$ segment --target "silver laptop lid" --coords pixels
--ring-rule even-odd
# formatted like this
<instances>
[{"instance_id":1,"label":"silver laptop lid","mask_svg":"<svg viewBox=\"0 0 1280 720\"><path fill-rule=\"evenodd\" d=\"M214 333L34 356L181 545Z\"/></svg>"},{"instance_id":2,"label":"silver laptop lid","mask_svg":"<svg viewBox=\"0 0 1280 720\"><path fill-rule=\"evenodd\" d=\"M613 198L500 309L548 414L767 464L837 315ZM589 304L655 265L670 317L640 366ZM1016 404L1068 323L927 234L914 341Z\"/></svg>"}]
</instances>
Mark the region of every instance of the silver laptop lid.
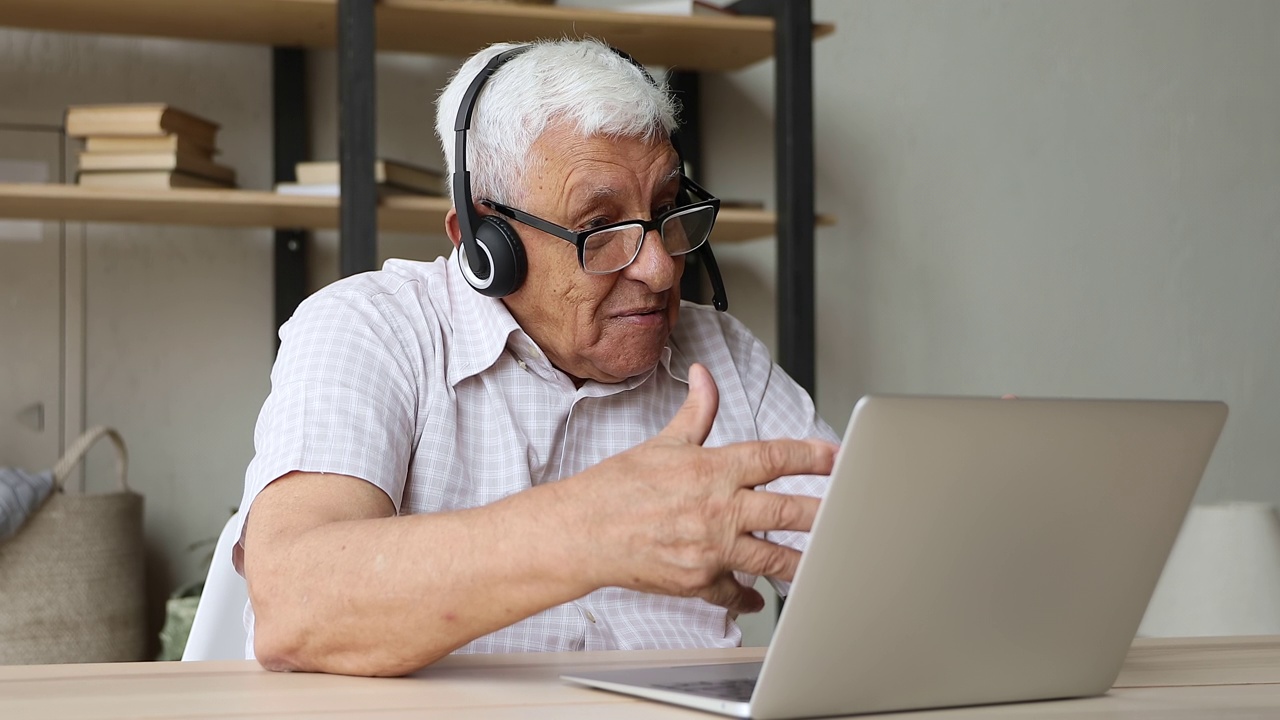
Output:
<instances>
[{"instance_id":1,"label":"silver laptop lid","mask_svg":"<svg viewBox=\"0 0 1280 720\"><path fill-rule=\"evenodd\" d=\"M1214 402L1106 401L867 397L854 410L832 481L750 704L753 718L783 718L1088 695L1105 692L1113 683L1226 418L1226 405Z\"/></svg>"}]
</instances>

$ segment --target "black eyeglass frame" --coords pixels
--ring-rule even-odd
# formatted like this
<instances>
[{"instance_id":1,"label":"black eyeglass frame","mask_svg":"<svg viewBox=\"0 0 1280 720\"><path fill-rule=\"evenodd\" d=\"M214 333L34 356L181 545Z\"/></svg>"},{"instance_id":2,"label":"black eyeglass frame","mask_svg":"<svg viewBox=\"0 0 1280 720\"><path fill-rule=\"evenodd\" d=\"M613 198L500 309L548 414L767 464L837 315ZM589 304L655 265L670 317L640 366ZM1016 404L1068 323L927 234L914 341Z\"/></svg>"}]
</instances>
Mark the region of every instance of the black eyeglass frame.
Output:
<instances>
[{"instance_id":1,"label":"black eyeglass frame","mask_svg":"<svg viewBox=\"0 0 1280 720\"><path fill-rule=\"evenodd\" d=\"M580 268L589 274L605 275L619 272L632 264L638 256L648 233L655 230L662 234L662 225L671 218L706 208L712 208L713 214L706 238L696 246L670 256L677 257L689 254L708 244L722 201L681 173L680 178L681 189L705 199L673 208L651 220L635 219L626 220L578 232L507 205L490 200L480 200L481 204L508 218L560 238L576 246ZM594 234L613 231L623 227L639 225L645 231L634 255L626 264L614 270L602 272L588 270L585 266L585 251L587 239Z\"/></svg>"}]
</instances>

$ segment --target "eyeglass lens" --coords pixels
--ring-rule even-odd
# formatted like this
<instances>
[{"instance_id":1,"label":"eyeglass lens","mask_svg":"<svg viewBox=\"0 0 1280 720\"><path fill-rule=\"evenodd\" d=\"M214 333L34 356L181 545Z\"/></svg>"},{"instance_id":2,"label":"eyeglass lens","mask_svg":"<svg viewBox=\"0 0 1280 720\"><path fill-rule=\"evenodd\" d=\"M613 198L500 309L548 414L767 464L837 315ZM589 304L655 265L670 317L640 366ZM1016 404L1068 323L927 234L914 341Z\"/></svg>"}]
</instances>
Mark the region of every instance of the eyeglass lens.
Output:
<instances>
[{"instance_id":1,"label":"eyeglass lens","mask_svg":"<svg viewBox=\"0 0 1280 720\"><path fill-rule=\"evenodd\" d=\"M587 237L583 246L582 261L585 270L592 273L608 273L618 271L632 263L638 255L644 236L644 229L638 225L629 225L594 233ZM675 214L662 223L660 231L664 247L672 257L686 254L701 246L707 239L714 223L715 213L712 207L703 207Z\"/></svg>"}]
</instances>

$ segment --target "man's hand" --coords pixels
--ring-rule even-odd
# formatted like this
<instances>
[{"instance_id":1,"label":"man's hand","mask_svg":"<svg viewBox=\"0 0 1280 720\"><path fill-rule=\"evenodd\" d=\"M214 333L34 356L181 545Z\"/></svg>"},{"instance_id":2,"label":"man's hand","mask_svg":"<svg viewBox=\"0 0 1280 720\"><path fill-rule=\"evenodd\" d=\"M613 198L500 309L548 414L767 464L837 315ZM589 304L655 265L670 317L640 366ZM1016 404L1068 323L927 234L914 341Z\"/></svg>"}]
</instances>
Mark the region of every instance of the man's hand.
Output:
<instances>
[{"instance_id":1,"label":"man's hand","mask_svg":"<svg viewBox=\"0 0 1280 720\"><path fill-rule=\"evenodd\" d=\"M787 475L830 473L837 447L822 441L780 440L739 443L719 448L703 448L718 409L718 391L707 369L695 364L690 369L688 399L660 435L563 483L575 491L570 511L590 530L584 537L592 546L593 585L620 586L641 591L689 597L695 596L737 612L756 612L764 606L760 593L735 581L733 570L791 581L801 556L798 551L754 537L752 532L779 530L810 531L820 501L816 498L755 491L755 487Z\"/></svg>"}]
</instances>

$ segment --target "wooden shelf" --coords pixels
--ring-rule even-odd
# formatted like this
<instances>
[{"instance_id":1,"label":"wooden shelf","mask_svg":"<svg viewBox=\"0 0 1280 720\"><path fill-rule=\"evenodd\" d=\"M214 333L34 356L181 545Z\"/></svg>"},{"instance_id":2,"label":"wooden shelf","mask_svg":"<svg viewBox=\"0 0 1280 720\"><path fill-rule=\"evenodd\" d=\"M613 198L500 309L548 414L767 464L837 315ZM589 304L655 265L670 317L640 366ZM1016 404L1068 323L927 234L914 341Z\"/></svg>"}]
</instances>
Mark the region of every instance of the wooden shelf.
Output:
<instances>
[{"instance_id":1,"label":"wooden shelf","mask_svg":"<svg viewBox=\"0 0 1280 720\"><path fill-rule=\"evenodd\" d=\"M334 229L338 227L338 204L336 198L282 195L267 191L183 189L157 191L114 189L51 184L0 184L0 218L176 225ZM379 227L383 232L442 233L444 218L452 204L447 198L402 196L384 199L379 210ZM713 236L715 243L736 242L769 237L775 235L776 215L766 210L727 208L720 213ZM819 224L830 224L830 218L820 217Z\"/></svg>"},{"instance_id":2,"label":"wooden shelf","mask_svg":"<svg viewBox=\"0 0 1280 720\"><path fill-rule=\"evenodd\" d=\"M690 70L719 71L739 69L773 56L773 19L742 16L677 16L619 13L606 10L443 0L380 0L377 5L378 43L380 50L463 56L494 42L566 36L593 36L627 50L642 62ZM45 30L151 36L319 48L333 47L336 35L337 0L0 0L0 26ZM833 25L815 24L815 38L832 33Z\"/></svg>"}]
</instances>

